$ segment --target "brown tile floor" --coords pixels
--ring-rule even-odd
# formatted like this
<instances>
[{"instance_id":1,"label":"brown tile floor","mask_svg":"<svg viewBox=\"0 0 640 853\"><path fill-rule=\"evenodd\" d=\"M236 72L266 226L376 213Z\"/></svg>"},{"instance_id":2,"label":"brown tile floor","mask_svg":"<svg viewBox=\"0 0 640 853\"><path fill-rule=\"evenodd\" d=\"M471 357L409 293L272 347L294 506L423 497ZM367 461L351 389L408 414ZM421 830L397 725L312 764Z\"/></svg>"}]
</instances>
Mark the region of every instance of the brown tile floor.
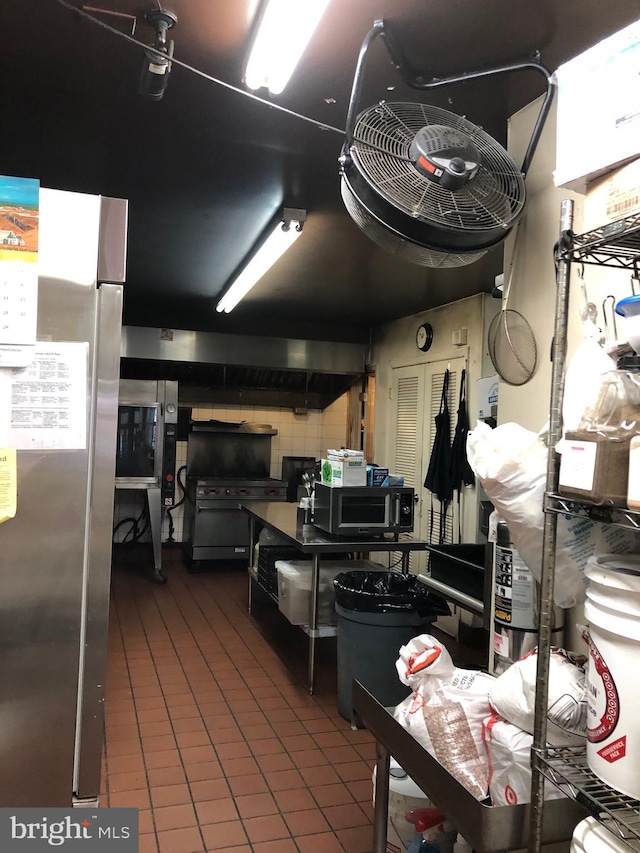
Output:
<instances>
[{"instance_id":1,"label":"brown tile floor","mask_svg":"<svg viewBox=\"0 0 640 853\"><path fill-rule=\"evenodd\" d=\"M149 582L147 550L114 560L106 703L106 744L101 803L111 806L134 806L140 808L140 853L192 853L221 850L264 853L369 853L372 846L371 778L375 747L370 733L352 730L336 711L334 639L319 641L315 695L306 692L307 637L285 621L272 601L256 602L251 617L246 610L247 572L235 567L189 575L177 549L163 554L168 583L161 587Z\"/></svg>"}]
</instances>

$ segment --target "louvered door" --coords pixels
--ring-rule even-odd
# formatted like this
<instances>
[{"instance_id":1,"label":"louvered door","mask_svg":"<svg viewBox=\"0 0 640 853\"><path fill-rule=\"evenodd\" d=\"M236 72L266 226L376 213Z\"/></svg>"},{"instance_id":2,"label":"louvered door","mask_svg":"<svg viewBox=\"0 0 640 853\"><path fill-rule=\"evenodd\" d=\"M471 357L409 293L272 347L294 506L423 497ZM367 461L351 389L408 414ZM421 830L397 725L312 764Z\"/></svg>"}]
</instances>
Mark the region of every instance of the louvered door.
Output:
<instances>
[{"instance_id":1,"label":"louvered door","mask_svg":"<svg viewBox=\"0 0 640 853\"><path fill-rule=\"evenodd\" d=\"M390 455L393 460L390 470L405 477L405 485L415 488L418 500L415 507L414 537L429 542L431 527L437 542L440 520L440 503L434 500L433 511L433 526L431 522L431 493L423 487L435 436L434 418L439 409L445 370L450 369L449 397L452 437L455 426L460 374L466 363L462 358L393 369L391 442L393 449ZM410 559L411 572L422 573L427 570L427 555L423 552L413 552ZM451 542L456 523L451 507L445 520L445 541Z\"/></svg>"}]
</instances>

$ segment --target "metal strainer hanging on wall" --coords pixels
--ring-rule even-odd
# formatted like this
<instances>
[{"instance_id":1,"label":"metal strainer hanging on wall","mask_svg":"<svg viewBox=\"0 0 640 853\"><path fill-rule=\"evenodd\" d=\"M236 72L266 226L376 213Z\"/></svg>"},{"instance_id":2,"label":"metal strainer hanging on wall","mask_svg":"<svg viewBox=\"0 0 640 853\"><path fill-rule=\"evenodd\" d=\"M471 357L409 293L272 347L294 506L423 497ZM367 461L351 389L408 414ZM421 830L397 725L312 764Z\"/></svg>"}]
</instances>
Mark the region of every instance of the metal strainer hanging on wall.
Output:
<instances>
[{"instance_id":1,"label":"metal strainer hanging on wall","mask_svg":"<svg viewBox=\"0 0 640 853\"><path fill-rule=\"evenodd\" d=\"M526 384L534 374L537 364L537 346L533 331L529 323L519 311L508 308L508 302L514 264L520 231L520 224L518 224L501 310L493 319L490 325L488 335L488 349L493 366L503 381L514 386Z\"/></svg>"},{"instance_id":2,"label":"metal strainer hanging on wall","mask_svg":"<svg viewBox=\"0 0 640 853\"><path fill-rule=\"evenodd\" d=\"M522 385L529 381L534 374L537 363L537 348L534 334L528 322L521 313L513 309L503 308L494 318L489 329L488 340L490 357L496 371L503 380L509 384L517 386Z\"/></svg>"}]
</instances>

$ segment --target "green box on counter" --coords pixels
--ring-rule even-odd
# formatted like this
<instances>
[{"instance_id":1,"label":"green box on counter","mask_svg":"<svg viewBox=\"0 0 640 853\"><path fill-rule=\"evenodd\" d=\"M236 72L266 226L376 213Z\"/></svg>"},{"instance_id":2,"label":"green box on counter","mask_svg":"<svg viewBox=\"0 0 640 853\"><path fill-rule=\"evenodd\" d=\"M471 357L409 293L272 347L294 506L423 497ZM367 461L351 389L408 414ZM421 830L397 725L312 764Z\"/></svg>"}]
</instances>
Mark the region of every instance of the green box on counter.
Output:
<instances>
[{"instance_id":1,"label":"green box on counter","mask_svg":"<svg viewBox=\"0 0 640 853\"><path fill-rule=\"evenodd\" d=\"M321 463L321 482L326 485L334 487L349 486L367 486L367 481L366 460L361 457L347 457L341 460L333 459L323 459Z\"/></svg>"}]
</instances>

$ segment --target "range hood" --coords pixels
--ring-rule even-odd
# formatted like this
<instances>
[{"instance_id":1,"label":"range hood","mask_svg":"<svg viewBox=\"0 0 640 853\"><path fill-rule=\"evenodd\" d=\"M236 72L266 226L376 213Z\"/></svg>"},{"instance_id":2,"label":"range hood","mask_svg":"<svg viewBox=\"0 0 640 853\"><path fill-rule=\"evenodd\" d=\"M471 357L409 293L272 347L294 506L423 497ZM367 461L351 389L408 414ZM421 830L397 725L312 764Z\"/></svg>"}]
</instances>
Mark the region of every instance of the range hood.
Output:
<instances>
[{"instance_id":1,"label":"range hood","mask_svg":"<svg viewBox=\"0 0 640 853\"><path fill-rule=\"evenodd\" d=\"M212 402L235 405L278 406L297 410L326 408L364 374L366 346L362 344L282 338L259 337L128 326L122 328L121 377L129 379L162 379L179 381L179 404L184 405Z\"/></svg>"}]
</instances>

